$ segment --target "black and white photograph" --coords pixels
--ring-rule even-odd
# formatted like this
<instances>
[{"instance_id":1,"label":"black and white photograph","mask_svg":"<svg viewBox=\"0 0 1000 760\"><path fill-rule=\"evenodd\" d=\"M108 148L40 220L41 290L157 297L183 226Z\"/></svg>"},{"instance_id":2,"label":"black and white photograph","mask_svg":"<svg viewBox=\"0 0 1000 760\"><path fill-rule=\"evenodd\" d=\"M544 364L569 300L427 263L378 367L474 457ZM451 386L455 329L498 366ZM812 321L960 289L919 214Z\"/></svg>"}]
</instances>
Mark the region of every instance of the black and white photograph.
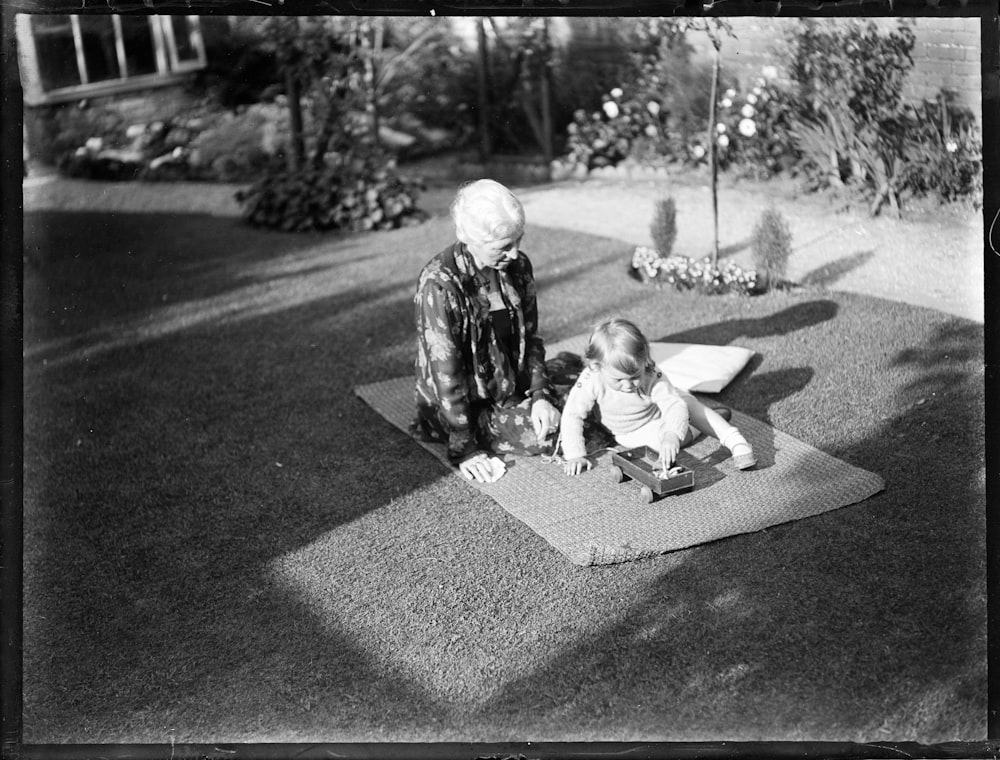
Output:
<instances>
[{"instance_id":1,"label":"black and white photograph","mask_svg":"<svg viewBox=\"0 0 1000 760\"><path fill-rule=\"evenodd\" d=\"M171 757L238 757L241 745L330 746L331 758L372 746L469 748L474 756L534 757L530 746L704 743L721 750L761 742L940 747L977 757L990 745L987 676L987 481L996 482L987 450L989 280L1000 275L1000 30L995 3L953 0L761 3L634 6L416 4L400 8L266 2L11 2L4 10L6 204L4 226L4 559L7 650L8 746L25 758L72 757L75 745L152 745Z\"/></svg>"}]
</instances>

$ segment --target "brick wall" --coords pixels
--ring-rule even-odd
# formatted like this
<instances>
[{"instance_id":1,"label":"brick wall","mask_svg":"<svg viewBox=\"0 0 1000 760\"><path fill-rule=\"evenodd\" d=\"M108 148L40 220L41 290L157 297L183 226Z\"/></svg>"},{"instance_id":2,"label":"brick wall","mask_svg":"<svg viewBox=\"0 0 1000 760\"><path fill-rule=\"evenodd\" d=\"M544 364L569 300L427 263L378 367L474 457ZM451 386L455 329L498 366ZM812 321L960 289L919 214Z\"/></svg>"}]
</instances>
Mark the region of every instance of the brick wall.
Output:
<instances>
[{"instance_id":1,"label":"brick wall","mask_svg":"<svg viewBox=\"0 0 1000 760\"><path fill-rule=\"evenodd\" d=\"M906 84L903 96L911 100L934 98L943 87L957 94L957 102L971 109L981 124L980 22L978 18L918 18L913 20L916 42L912 53L914 65ZM785 18L742 17L729 19L737 39L725 38L723 50L723 66L745 86L760 74L765 65L777 65L780 78L781 70L776 53L780 52L786 34L798 24L798 19ZM710 56L712 48L705 35L692 35L691 39L699 56ZM878 19L877 23L887 28L895 24L894 20Z\"/></svg>"}]
</instances>

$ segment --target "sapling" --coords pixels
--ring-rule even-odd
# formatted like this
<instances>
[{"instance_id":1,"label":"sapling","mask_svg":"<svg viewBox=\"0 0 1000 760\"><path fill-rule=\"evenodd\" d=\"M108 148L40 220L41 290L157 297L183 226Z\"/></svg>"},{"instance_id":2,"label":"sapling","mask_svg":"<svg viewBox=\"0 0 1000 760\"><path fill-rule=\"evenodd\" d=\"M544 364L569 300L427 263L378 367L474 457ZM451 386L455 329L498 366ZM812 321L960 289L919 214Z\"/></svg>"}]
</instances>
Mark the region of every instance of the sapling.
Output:
<instances>
[{"instance_id":1,"label":"sapling","mask_svg":"<svg viewBox=\"0 0 1000 760\"><path fill-rule=\"evenodd\" d=\"M662 258L666 258L670 256L677 235L676 216L676 206L672 196L656 201L654 215L650 229L652 240L655 248Z\"/></svg>"},{"instance_id":2,"label":"sapling","mask_svg":"<svg viewBox=\"0 0 1000 760\"><path fill-rule=\"evenodd\" d=\"M752 233L751 246L754 266L766 289L777 287L785 279L788 261L791 254L791 243L792 237L789 226L783 216L777 209L770 207L762 213Z\"/></svg>"}]
</instances>

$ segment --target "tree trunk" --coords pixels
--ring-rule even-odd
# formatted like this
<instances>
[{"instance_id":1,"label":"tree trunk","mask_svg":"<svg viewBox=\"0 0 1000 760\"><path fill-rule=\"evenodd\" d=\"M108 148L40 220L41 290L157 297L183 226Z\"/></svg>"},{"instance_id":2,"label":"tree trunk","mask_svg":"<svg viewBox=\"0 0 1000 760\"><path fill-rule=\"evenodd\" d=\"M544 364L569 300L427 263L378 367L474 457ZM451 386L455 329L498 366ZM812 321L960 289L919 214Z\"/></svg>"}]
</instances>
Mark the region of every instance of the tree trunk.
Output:
<instances>
[{"instance_id":1,"label":"tree trunk","mask_svg":"<svg viewBox=\"0 0 1000 760\"><path fill-rule=\"evenodd\" d=\"M543 56L540 87L542 131L542 146L543 156L547 167L553 159L553 127L551 97L551 47L549 35L549 20L544 18L544 37Z\"/></svg>"},{"instance_id":2,"label":"tree trunk","mask_svg":"<svg viewBox=\"0 0 1000 760\"><path fill-rule=\"evenodd\" d=\"M370 23L374 24L371 43L367 45L367 33L366 37L365 76L367 88L367 107L370 119L371 138L376 148L380 146L379 132L380 126L380 118L378 106L378 94L379 64L382 55L384 42L384 17L377 17Z\"/></svg>"},{"instance_id":3,"label":"tree trunk","mask_svg":"<svg viewBox=\"0 0 1000 760\"><path fill-rule=\"evenodd\" d=\"M477 74L477 86L479 119L480 147L480 158L484 163L492 157L492 144L490 126L490 87L489 58L484 17L478 17L477 25L479 52Z\"/></svg>"},{"instance_id":4,"label":"tree trunk","mask_svg":"<svg viewBox=\"0 0 1000 760\"><path fill-rule=\"evenodd\" d=\"M288 167L290 171L295 172L301 170L305 159L305 146L303 128L303 121L299 82L292 67L288 65L285 72L286 95L288 103L290 126L290 150L288 156Z\"/></svg>"},{"instance_id":5,"label":"tree trunk","mask_svg":"<svg viewBox=\"0 0 1000 760\"><path fill-rule=\"evenodd\" d=\"M305 164L305 145L301 96L301 84L297 77L296 68L294 64L298 57L292 40L297 37L300 29L298 18L289 17L285 19L275 19L272 29L284 49L279 52L279 61L283 71L289 117L289 149L287 158L289 172L299 172Z\"/></svg>"},{"instance_id":6,"label":"tree trunk","mask_svg":"<svg viewBox=\"0 0 1000 760\"><path fill-rule=\"evenodd\" d=\"M710 100L710 108L708 138L708 143L711 183L711 194L714 232L713 239L712 257L713 267L717 267L719 254L719 237L717 183L717 138L715 129L716 123L716 105L721 53L718 46L716 46L713 67Z\"/></svg>"}]
</instances>

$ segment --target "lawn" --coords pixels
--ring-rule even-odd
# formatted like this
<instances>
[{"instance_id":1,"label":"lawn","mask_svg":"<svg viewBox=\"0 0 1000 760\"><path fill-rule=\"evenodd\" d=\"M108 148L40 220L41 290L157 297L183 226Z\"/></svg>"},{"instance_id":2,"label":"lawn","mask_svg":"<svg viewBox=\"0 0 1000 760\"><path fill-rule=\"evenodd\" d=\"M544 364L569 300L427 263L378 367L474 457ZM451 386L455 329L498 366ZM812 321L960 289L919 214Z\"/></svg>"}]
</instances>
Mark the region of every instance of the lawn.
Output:
<instances>
[{"instance_id":1,"label":"lawn","mask_svg":"<svg viewBox=\"0 0 1000 760\"><path fill-rule=\"evenodd\" d=\"M421 264L450 241L450 225L440 216L416 228L363 236L291 235L253 230L232 219L192 214L26 213L25 219L24 741L30 743L604 740L698 740L975 741L986 735L986 638L983 326L928 309L811 287L751 298L698 296L648 288L625 275L632 248L615 240L531 226L525 242L538 276L542 331L550 341L570 337L609 314L633 318L655 339L747 346L757 357L718 399L887 480L886 491L854 507L650 559L594 569L575 566L487 497L466 484L354 396L354 386L412 372L412 290Z\"/></svg>"}]
</instances>

